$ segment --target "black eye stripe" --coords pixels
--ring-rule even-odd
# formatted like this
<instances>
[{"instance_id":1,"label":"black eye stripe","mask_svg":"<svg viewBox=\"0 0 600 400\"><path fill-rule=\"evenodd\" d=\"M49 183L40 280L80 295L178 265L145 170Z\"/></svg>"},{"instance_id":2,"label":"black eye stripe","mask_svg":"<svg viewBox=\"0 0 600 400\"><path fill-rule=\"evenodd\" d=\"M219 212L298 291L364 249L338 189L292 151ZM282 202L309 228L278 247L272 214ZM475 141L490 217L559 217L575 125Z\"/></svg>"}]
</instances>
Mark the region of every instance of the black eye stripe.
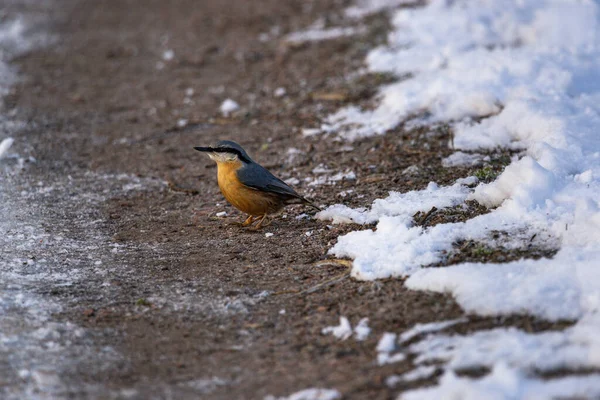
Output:
<instances>
[{"instance_id":1,"label":"black eye stripe","mask_svg":"<svg viewBox=\"0 0 600 400\"><path fill-rule=\"evenodd\" d=\"M237 155L239 159L240 159L246 162L250 162L250 160L242 154L242 152L237 149L229 147L195 147L196 150L205 152L226 153L232 153Z\"/></svg>"}]
</instances>

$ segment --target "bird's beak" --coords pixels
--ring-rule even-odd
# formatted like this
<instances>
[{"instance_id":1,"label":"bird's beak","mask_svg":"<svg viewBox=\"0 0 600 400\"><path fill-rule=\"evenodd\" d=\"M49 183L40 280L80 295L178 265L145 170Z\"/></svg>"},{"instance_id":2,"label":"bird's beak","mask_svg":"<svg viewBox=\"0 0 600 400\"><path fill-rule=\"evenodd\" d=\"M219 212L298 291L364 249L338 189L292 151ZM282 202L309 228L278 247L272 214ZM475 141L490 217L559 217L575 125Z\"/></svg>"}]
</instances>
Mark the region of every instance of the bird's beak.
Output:
<instances>
[{"instance_id":1,"label":"bird's beak","mask_svg":"<svg viewBox=\"0 0 600 400\"><path fill-rule=\"evenodd\" d=\"M210 147L194 147L195 150L206 153L209 157L211 160L218 161L214 158L216 157L218 153L216 153L214 148Z\"/></svg>"}]
</instances>

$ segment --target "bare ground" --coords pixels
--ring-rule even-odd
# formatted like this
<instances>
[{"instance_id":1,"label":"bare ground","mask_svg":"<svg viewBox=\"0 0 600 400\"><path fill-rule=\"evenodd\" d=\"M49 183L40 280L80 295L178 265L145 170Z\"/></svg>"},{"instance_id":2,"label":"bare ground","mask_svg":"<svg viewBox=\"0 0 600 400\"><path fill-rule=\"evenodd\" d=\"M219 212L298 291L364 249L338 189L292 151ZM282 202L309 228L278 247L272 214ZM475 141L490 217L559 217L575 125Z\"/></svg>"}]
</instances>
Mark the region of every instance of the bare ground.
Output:
<instances>
[{"instance_id":1,"label":"bare ground","mask_svg":"<svg viewBox=\"0 0 600 400\"><path fill-rule=\"evenodd\" d=\"M476 170L442 168L441 159L451 153L447 130L396 130L384 136L352 143L352 151L330 137L303 138L299 129L316 125L321 118L348 101L369 105L376 86L390 77L347 78L360 67L366 51L385 39L386 17L371 17L367 35L292 47L281 40L283 34L307 27L323 14L330 24L346 23L339 14L345 2L211 0L81 1L67 0L48 12L49 27L58 39L54 44L26 54L15 60L25 78L5 100L5 110L17 109L17 118L30 122L18 135L36 161L29 169L30 181L67 185L65 176L97 176L77 190L105 195L95 209L81 208L69 201L68 187L40 206L46 210L47 230L79 238L86 230L68 227L76 219L100 221L97 228L107 239L98 243L108 275L88 266L86 277L75 286L61 287L48 283L41 292L66 306L52 318L77 324L91 332L93 343L74 343L96 349L114 349L116 356L100 364L93 357L81 358L60 377L69 384L60 397L258 399L270 394L281 396L309 387L337 388L346 399L391 399L404 389L434 382L435 378L389 389L384 378L412 369L410 361L380 367L375 364L375 346L382 332L400 332L418 323L456 318L464 314L450 297L407 290L399 279L370 283L341 278L348 268L334 264L320 264L339 235L358 227L332 226L310 219L294 218L309 210L290 208L262 233L249 232L231 224L243 217L224 202L216 184L216 168L191 147L226 139L238 140L254 158L284 179L298 177L296 188L319 204L343 203L362 207L391 190L419 190L432 180L445 185ZM504 325L517 326L532 331L564 328L568 323L550 324L521 315L507 318L470 318L468 323L449 329L462 332ZM341 314L354 323L367 316L373 333L364 343L321 335L323 327L337 324ZM321 164L335 171L353 170L358 178L329 185L308 186L304 178L317 176L311 171ZM466 212L434 212L416 223L428 224L467 219L486 210L474 203ZM495 253L460 243L449 261L496 259ZM112 188L121 173L142 183L142 190L123 191ZM228 119L218 113L219 104L228 97L236 100L243 108ZM517 257L553 255L536 250ZM174 60L163 60L164 51L174 50ZM284 97L273 96L278 86L287 89ZM402 172L415 164L419 169L410 175ZM293 158L287 153L290 147L301 150ZM268 41L260 41L260 34L272 32ZM225 218L214 217L220 210L229 213ZM340 191L354 190L342 198Z\"/></svg>"}]
</instances>

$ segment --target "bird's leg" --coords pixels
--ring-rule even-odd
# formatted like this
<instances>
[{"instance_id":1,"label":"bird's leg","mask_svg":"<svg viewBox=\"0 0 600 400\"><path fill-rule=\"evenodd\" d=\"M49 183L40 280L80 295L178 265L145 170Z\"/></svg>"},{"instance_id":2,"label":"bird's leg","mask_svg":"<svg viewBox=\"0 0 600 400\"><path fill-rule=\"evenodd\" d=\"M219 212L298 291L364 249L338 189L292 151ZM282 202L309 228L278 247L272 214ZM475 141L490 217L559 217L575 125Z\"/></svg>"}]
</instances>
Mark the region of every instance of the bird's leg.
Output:
<instances>
[{"instance_id":1,"label":"bird's leg","mask_svg":"<svg viewBox=\"0 0 600 400\"><path fill-rule=\"evenodd\" d=\"M267 219L267 214L264 214L260 219L257 225L256 225L249 229L256 231L260 229L263 225L262 226L263 222Z\"/></svg>"},{"instance_id":2,"label":"bird's leg","mask_svg":"<svg viewBox=\"0 0 600 400\"><path fill-rule=\"evenodd\" d=\"M241 225L242 227L246 227L250 225L254 222L254 216L250 215Z\"/></svg>"},{"instance_id":3,"label":"bird's leg","mask_svg":"<svg viewBox=\"0 0 600 400\"><path fill-rule=\"evenodd\" d=\"M265 215L264 219L269 222L267 222L262 224L263 227L269 226L272 223L273 219L268 219L266 215Z\"/></svg>"}]
</instances>

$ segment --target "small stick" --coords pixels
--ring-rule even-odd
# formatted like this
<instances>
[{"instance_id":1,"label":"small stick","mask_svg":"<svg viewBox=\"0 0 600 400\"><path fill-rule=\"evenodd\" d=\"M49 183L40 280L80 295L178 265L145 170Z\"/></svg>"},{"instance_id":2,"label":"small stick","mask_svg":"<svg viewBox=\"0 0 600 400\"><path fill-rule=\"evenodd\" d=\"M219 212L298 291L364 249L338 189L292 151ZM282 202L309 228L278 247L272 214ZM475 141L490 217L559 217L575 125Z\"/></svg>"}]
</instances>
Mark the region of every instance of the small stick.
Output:
<instances>
[{"instance_id":1,"label":"small stick","mask_svg":"<svg viewBox=\"0 0 600 400\"><path fill-rule=\"evenodd\" d=\"M313 293L324 287L330 286L340 282L344 280L349 277L351 272L349 271L344 272L344 273L337 276L331 279L301 291L298 294L300 295Z\"/></svg>"},{"instance_id":2,"label":"small stick","mask_svg":"<svg viewBox=\"0 0 600 400\"><path fill-rule=\"evenodd\" d=\"M343 266L349 268L351 268L353 264L351 260L339 259L328 259L324 260L318 261L312 264L315 266Z\"/></svg>"},{"instance_id":3,"label":"small stick","mask_svg":"<svg viewBox=\"0 0 600 400\"><path fill-rule=\"evenodd\" d=\"M352 260L336 259L329 259L327 260L318 261L312 265L316 266L320 266L333 265L338 266L340 265L348 268L349 270L326 281L310 287L306 289L302 290L289 290L276 292L271 295L292 294L296 294L300 295L313 293L322 288L333 285L342 281L349 277L351 273L350 269L352 266Z\"/></svg>"}]
</instances>

